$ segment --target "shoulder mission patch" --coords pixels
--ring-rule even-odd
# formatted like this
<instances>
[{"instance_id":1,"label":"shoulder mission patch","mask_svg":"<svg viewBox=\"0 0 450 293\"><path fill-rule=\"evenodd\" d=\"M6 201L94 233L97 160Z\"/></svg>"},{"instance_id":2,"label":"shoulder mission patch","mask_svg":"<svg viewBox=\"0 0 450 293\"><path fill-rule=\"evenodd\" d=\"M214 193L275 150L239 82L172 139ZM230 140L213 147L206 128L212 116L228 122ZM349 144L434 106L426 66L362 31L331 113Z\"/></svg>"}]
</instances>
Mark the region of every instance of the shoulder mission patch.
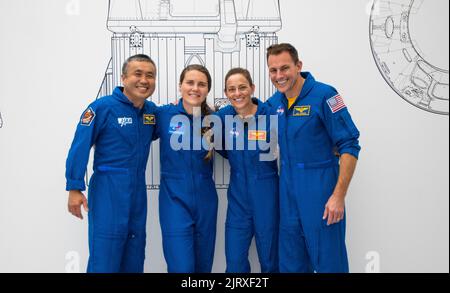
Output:
<instances>
[{"instance_id":1,"label":"shoulder mission patch","mask_svg":"<svg viewBox=\"0 0 450 293\"><path fill-rule=\"evenodd\" d=\"M86 126L90 126L96 115L92 108L88 108L82 115L82 117L80 123L81 125Z\"/></svg>"}]
</instances>

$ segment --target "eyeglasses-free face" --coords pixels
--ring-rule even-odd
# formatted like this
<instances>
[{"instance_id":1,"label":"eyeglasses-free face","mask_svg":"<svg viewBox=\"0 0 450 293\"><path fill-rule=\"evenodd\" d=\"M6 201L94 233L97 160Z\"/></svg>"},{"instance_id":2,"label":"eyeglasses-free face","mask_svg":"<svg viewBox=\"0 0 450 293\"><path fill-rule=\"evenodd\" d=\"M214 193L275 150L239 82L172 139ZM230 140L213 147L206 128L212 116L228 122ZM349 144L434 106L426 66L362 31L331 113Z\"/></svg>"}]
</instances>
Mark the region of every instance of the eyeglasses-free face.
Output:
<instances>
[{"instance_id":1,"label":"eyeglasses-free face","mask_svg":"<svg viewBox=\"0 0 450 293\"><path fill-rule=\"evenodd\" d=\"M255 89L255 85L250 85L247 79L241 74L234 74L228 78L225 89L225 93L231 104L237 112L241 112L241 111L251 107L253 103L252 104L252 99Z\"/></svg>"}]
</instances>

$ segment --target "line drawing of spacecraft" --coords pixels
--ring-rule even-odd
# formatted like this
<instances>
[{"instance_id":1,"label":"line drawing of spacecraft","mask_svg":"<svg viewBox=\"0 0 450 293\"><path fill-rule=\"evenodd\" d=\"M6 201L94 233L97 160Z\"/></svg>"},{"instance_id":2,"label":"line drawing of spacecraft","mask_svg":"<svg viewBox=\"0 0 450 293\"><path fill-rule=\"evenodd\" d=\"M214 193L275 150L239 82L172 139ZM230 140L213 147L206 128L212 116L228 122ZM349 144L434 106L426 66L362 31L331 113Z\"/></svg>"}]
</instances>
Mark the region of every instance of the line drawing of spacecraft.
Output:
<instances>
[{"instance_id":1,"label":"line drawing of spacecraft","mask_svg":"<svg viewBox=\"0 0 450 293\"><path fill-rule=\"evenodd\" d=\"M201 64L207 67L212 75L213 83L208 99L209 104L218 107L229 104L223 92L224 86L224 78L229 69L236 67L248 68L256 86L255 96L265 100L276 91L269 79L266 58L266 50L270 45L278 43L277 32L283 28L279 0L109 0L107 27L113 34L111 39L112 53L102 84L96 98L111 94L114 88L120 84L121 66L129 56L142 53L151 56L155 62L158 70L157 87L151 100L160 105L171 103L178 97L178 80L182 70L189 64ZM153 142L151 149L147 171L147 179L148 189L159 189L159 142ZM216 187L220 189L227 188L229 181L229 164L221 157L216 155L214 174Z\"/></svg>"},{"instance_id":2,"label":"line drawing of spacecraft","mask_svg":"<svg viewBox=\"0 0 450 293\"><path fill-rule=\"evenodd\" d=\"M410 34L410 17L418 13L426 0L374 0L370 20L370 41L373 55L379 70L386 81L398 95L411 104L421 109L436 114L449 115L449 71L431 63L420 50L420 45ZM426 25L425 22L419 25Z\"/></svg>"}]
</instances>

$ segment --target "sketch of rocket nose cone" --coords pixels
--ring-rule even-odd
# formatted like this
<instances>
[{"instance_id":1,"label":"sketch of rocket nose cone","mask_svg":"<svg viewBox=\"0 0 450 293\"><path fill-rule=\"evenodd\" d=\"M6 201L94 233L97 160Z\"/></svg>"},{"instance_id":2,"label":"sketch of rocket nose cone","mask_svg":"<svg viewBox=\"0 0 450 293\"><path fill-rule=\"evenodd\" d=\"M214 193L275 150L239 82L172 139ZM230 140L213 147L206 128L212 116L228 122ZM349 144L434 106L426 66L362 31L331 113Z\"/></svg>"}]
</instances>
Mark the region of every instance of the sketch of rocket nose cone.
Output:
<instances>
[{"instance_id":1,"label":"sketch of rocket nose cone","mask_svg":"<svg viewBox=\"0 0 450 293\"><path fill-rule=\"evenodd\" d=\"M239 31L247 32L255 25L259 26L262 32L278 32L281 28L281 17L279 0L240 0L238 1L232 0L109 0L108 29L113 32L122 33L129 33L129 28L134 25L142 32L155 33L218 33L223 26L228 27L237 24Z\"/></svg>"}]
</instances>

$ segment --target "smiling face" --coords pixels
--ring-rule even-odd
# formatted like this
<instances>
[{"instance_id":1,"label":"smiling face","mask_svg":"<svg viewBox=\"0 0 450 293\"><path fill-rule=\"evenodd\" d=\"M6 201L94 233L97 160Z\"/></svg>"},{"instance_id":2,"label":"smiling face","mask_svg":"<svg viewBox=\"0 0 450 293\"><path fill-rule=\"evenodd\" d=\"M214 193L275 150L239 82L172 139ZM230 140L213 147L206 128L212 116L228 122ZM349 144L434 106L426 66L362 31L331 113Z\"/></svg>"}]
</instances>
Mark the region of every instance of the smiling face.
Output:
<instances>
[{"instance_id":1,"label":"smiling face","mask_svg":"<svg viewBox=\"0 0 450 293\"><path fill-rule=\"evenodd\" d=\"M227 79L226 84L225 93L230 102L233 107L238 113L243 112L247 112L251 109L253 104L252 99L255 90L255 86L250 84L250 83L244 75L240 74L233 74Z\"/></svg>"},{"instance_id":2,"label":"smiling face","mask_svg":"<svg viewBox=\"0 0 450 293\"><path fill-rule=\"evenodd\" d=\"M208 84L208 80L207 76L203 73L197 70L192 70L185 73L184 79L180 83L179 88L181 95L183 99L183 103L186 107L190 109L194 107L201 107L202 103L206 100L209 90Z\"/></svg>"},{"instance_id":3,"label":"smiling face","mask_svg":"<svg viewBox=\"0 0 450 293\"><path fill-rule=\"evenodd\" d=\"M285 51L277 55L270 55L268 59L269 74L272 82L278 91L285 94L289 98L298 96L300 93L298 92L301 87L301 78L300 74L302 67L301 61L295 63L293 59L289 53Z\"/></svg>"},{"instance_id":4,"label":"smiling face","mask_svg":"<svg viewBox=\"0 0 450 293\"><path fill-rule=\"evenodd\" d=\"M126 73L122 75L122 82L124 86L124 93L132 102L136 104L143 103L146 99L152 95L155 89L156 79L156 68L152 63L143 61L133 61L128 64L127 68Z\"/></svg>"}]
</instances>

